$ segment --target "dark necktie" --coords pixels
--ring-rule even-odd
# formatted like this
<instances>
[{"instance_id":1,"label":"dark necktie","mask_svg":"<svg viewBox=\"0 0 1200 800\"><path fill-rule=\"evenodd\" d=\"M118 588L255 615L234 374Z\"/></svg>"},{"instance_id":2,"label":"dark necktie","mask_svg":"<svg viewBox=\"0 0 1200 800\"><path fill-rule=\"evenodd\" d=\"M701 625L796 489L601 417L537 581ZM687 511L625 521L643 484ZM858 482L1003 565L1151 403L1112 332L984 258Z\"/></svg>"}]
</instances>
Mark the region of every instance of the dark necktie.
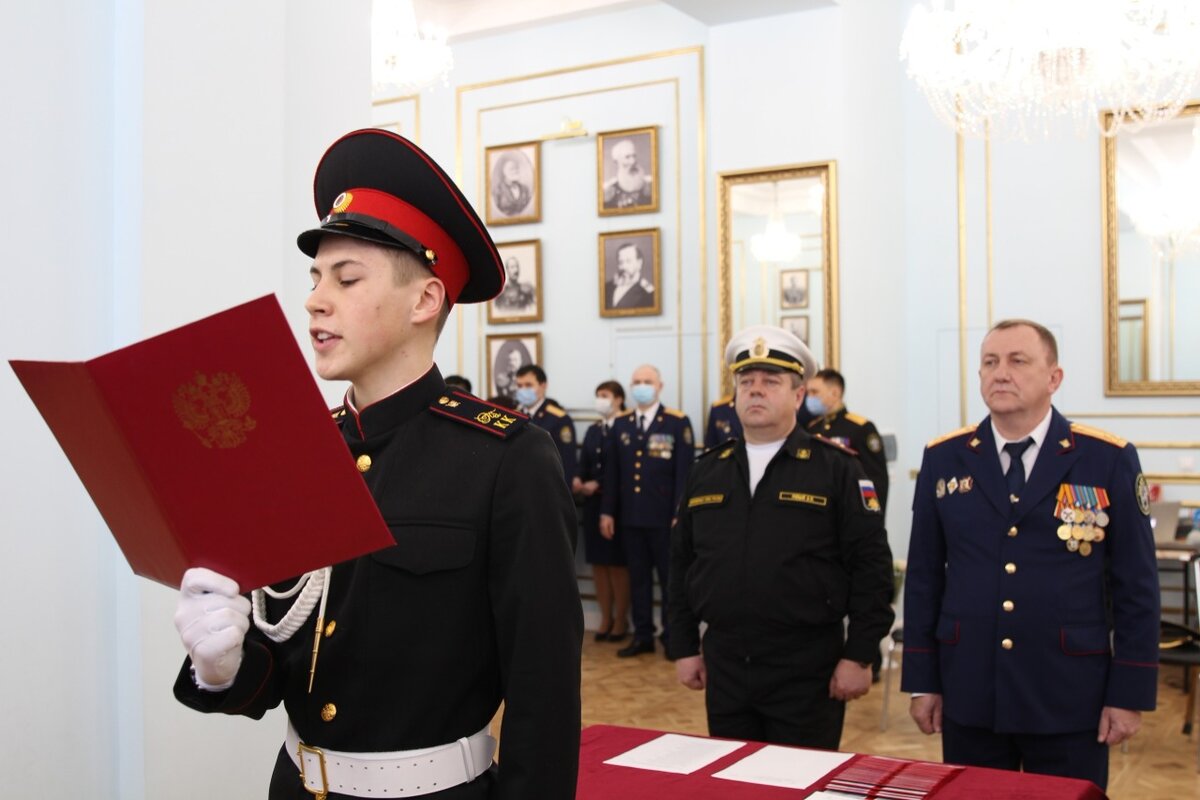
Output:
<instances>
[{"instance_id":1,"label":"dark necktie","mask_svg":"<svg viewBox=\"0 0 1200 800\"><path fill-rule=\"evenodd\" d=\"M643 414L639 413L637 417L637 421L639 432L644 433L645 429L645 417Z\"/></svg>"},{"instance_id":2,"label":"dark necktie","mask_svg":"<svg viewBox=\"0 0 1200 800\"><path fill-rule=\"evenodd\" d=\"M1006 475L1007 484L1010 496L1015 503L1026 482L1026 473L1022 458L1022 453L1035 442L1031 436L1021 441L1007 443L1002 447L1010 456L1010 465Z\"/></svg>"}]
</instances>

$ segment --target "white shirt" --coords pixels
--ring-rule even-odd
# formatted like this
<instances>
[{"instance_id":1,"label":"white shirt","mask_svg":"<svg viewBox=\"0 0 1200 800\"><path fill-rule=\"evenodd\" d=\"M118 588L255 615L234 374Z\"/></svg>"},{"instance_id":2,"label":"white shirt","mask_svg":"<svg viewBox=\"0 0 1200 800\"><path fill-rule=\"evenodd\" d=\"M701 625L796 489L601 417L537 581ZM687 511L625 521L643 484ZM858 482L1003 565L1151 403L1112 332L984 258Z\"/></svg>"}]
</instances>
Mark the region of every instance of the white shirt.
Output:
<instances>
[{"instance_id":1,"label":"white shirt","mask_svg":"<svg viewBox=\"0 0 1200 800\"><path fill-rule=\"evenodd\" d=\"M1011 455L1004 450L1005 444L1022 441L1027 438L1033 437L1033 443L1026 448L1021 457L1025 470L1026 480L1028 480L1040 449L1046 438L1050 424L1053 411L1051 408L1042 420L1030 433L1015 440L1008 440L1001 437L993 421L991 421L993 435L1002 470L1006 475L1011 462Z\"/></svg>"},{"instance_id":2,"label":"white shirt","mask_svg":"<svg viewBox=\"0 0 1200 800\"><path fill-rule=\"evenodd\" d=\"M775 441L763 444L757 444L745 443L749 468L749 484L752 498L757 486L764 474L767 466L770 461L781 448L787 437Z\"/></svg>"},{"instance_id":3,"label":"white shirt","mask_svg":"<svg viewBox=\"0 0 1200 800\"><path fill-rule=\"evenodd\" d=\"M644 432L648 428L657 415L661 405L661 401L657 401L645 410L636 407L634 419L636 425L639 421L640 414L642 423L638 429Z\"/></svg>"}]
</instances>

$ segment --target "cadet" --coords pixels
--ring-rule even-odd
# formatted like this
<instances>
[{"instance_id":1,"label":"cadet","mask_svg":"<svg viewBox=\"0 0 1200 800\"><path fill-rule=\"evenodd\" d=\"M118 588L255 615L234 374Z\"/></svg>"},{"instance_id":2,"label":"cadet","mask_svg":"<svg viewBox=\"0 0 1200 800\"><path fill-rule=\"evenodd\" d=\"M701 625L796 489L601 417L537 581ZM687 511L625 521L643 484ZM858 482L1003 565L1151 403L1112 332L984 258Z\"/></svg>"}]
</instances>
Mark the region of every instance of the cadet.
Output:
<instances>
[{"instance_id":1,"label":"cadet","mask_svg":"<svg viewBox=\"0 0 1200 800\"><path fill-rule=\"evenodd\" d=\"M547 431L558 449L562 463L564 476L570 486L578 473L578 461L574 423L571 417L555 400L546 398L547 378L543 369L538 365L528 364L517 369L515 381L516 386L515 399L521 411L529 416L533 424Z\"/></svg>"},{"instance_id":2,"label":"cadet","mask_svg":"<svg viewBox=\"0 0 1200 800\"><path fill-rule=\"evenodd\" d=\"M482 302L497 295L505 281L498 254L485 228L450 178L413 144L390 132L372 129L353 132L331 145L317 168L314 193L321 226L299 235L299 248L312 258L313 289L306 302L318 375L325 379L350 381L344 407L334 414L348 447L396 540L396 546L306 574L293 583L254 591L250 603L231 580L203 568L186 572L175 620L189 655L174 685L177 699L197 710L255 717L283 702L288 720L286 743L278 753L269 793L271 800L435 795L453 800L575 797L580 724L579 675L582 617L572 556L576 517L551 441L522 417L447 388L433 360L433 348L453 302ZM500 767L494 765L489 723L504 701Z\"/></svg>"},{"instance_id":3,"label":"cadet","mask_svg":"<svg viewBox=\"0 0 1200 800\"><path fill-rule=\"evenodd\" d=\"M978 425L955 431L928 444L916 484L904 603L905 653L901 689L914 693L909 710L923 733L942 732L943 758L948 762L1083 778L1106 787L1109 748L1136 733L1141 711L1155 709L1158 659L1159 591L1147 487L1134 447L1116 436L1065 420L1050 403L1063 378L1054 337L1043 325L1023 319L997 323L983 340L980 372L981 392L991 414Z\"/></svg>"},{"instance_id":4,"label":"cadet","mask_svg":"<svg viewBox=\"0 0 1200 800\"><path fill-rule=\"evenodd\" d=\"M610 434L611 453L605 465L600 525L601 534L607 538L614 536L616 519L620 521L630 576L634 639L617 653L621 658L654 652L653 593L653 573L657 573L662 599L661 621L663 646L670 638L668 604L670 529L674 522L688 469L694 458L693 434L689 419L683 412L662 407L659 398L663 384L658 369L645 364L633 372L630 395L637 407L617 418Z\"/></svg>"},{"instance_id":5,"label":"cadet","mask_svg":"<svg viewBox=\"0 0 1200 800\"><path fill-rule=\"evenodd\" d=\"M805 395L803 377L815 368L811 353L795 335L774 326L752 326L735 335L726 348L725 361L734 374L737 410L746 438L704 453L690 471L678 524L672 534L670 599L671 631L670 649L681 684L705 691L710 735L830 749L839 747L846 701L866 694L871 684L870 663L891 623L892 562L877 496L858 463L840 445L804 432L794 416ZM708 625L701 647L700 622Z\"/></svg>"},{"instance_id":6,"label":"cadet","mask_svg":"<svg viewBox=\"0 0 1200 800\"><path fill-rule=\"evenodd\" d=\"M889 483L886 457L881 438L874 424L868 419L848 411L843 402L845 382L841 373L830 367L817 372L808 382L805 405L816 417L807 423L808 430L838 442L857 453L867 477L871 479L877 491L882 509L886 512Z\"/></svg>"},{"instance_id":7,"label":"cadet","mask_svg":"<svg viewBox=\"0 0 1200 800\"><path fill-rule=\"evenodd\" d=\"M704 440L704 449L710 449L729 440L741 438L742 434L741 424L734 408L734 399L732 395L728 395L713 403L709 411Z\"/></svg>"}]
</instances>

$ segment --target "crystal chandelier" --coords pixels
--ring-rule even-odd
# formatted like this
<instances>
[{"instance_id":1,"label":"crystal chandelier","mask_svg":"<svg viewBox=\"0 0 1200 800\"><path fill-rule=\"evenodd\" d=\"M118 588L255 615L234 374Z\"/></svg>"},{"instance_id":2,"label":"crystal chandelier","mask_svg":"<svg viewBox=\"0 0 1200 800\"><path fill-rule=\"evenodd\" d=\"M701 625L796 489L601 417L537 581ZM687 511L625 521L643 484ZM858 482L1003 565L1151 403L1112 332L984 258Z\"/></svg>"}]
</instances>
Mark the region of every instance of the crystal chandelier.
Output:
<instances>
[{"instance_id":1,"label":"crystal chandelier","mask_svg":"<svg viewBox=\"0 0 1200 800\"><path fill-rule=\"evenodd\" d=\"M763 233L755 234L750 237L751 252L759 263L769 263L786 264L798 257L802 249L802 242L799 236L787 230L779 203L779 183L775 181L773 204Z\"/></svg>"},{"instance_id":2,"label":"crystal chandelier","mask_svg":"<svg viewBox=\"0 0 1200 800\"><path fill-rule=\"evenodd\" d=\"M1096 120L1107 137L1122 129L1132 130L1176 116L1200 83L1200 3L1193 0L931 0L930 7L916 5L901 40L900 57L941 120L965 135L1027 138L1048 135L1053 119L1071 118L1079 132ZM1112 110L1110 123L1098 123L1101 109Z\"/></svg>"},{"instance_id":3,"label":"crystal chandelier","mask_svg":"<svg viewBox=\"0 0 1200 800\"><path fill-rule=\"evenodd\" d=\"M453 65L453 55L443 32L430 24L418 28L413 0L374 0L372 10L372 93L375 98L412 95L440 81L443 85L447 85L447 76Z\"/></svg>"}]
</instances>

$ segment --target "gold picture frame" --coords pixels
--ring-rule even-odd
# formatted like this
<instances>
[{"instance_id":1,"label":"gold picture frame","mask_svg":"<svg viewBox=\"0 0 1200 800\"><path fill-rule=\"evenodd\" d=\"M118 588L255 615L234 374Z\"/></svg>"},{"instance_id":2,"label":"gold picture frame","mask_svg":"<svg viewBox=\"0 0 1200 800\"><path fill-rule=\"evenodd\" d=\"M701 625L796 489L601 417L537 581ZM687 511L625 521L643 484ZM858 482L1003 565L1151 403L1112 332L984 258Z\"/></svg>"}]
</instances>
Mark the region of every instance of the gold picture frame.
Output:
<instances>
[{"instance_id":1,"label":"gold picture frame","mask_svg":"<svg viewBox=\"0 0 1200 800\"><path fill-rule=\"evenodd\" d=\"M597 211L600 216L607 216L657 212L659 208L658 131L657 125L597 133Z\"/></svg>"},{"instance_id":2,"label":"gold picture frame","mask_svg":"<svg viewBox=\"0 0 1200 800\"><path fill-rule=\"evenodd\" d=\"M489 324L505 324L539 322L543 319L541 250L539 239L495 244L506 272L506 282L503 291L487 304L487 320Z\"/></svg>"},{"instance_id":3,"label":"gold picture frame","mask_svg":"<svg viewBox=\"0 0 1200 800\"><path fill-rule=\"evenodd\" d=\"M485 221L491 226L539 222L541 218L540 191L540 140L520 143L493 146L485 148Z\"/></svg>"},{"instance_id":4,"label":"gold picture frame","mask_svg":"<svg viewBox=\"0 0 1200 800\"><path fill-rule=\"evenodd\" d=\"M601 317L652 316L662 314L661 296L660 228L599 233L599 304Z\"/></svg>"},{"instance_id":5,"label":"gold picture frame","mask_svg":"<svg viewBox=\"0 0 1200 800\"><path fill-rule=\"evenodd\" d=\"M540 332L524 332L522 333L490 334L486 335L487 377L487 397L504 396L515 397L515 371L524 365L535 364L541 366L542 336Z\"/></svg>"}]
</instances>

